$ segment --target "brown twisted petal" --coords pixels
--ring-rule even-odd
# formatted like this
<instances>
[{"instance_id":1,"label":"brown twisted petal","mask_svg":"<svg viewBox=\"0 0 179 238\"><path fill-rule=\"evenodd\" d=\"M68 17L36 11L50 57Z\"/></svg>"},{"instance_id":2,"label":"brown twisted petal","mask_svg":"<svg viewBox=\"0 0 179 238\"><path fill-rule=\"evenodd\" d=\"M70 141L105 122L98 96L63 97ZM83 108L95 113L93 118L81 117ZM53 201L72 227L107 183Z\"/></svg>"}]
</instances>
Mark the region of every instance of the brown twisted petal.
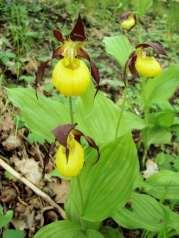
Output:
<instances>
[{"instance_id":1,"label":"brown twisted petal","mask_svg":"<svg viewBox=\"0 0 179 238\"><path fill-rule=\"evenodd\" d=\"M89 55L84 49L80 48L79 50L78 48L77 54L78 56L83 58L87 60L88 60L88 61L90 64L91 74L96 84L96 88L97 90L96 94L98 92L100 85L100 76L98 68L97 69L96 65L91 59Z\"/></svg>"},{"instance_id":2,"label":"brown twisted petal","mask_svg":"<svg viewBox=\"0 0 179 238\"><path fill-rule=\"evenodd\" d=\"M129 59L128 64L129 69L132 74L135 78L138 77L138 74L135 67L135 64L137 57L136 53L134 52Z\"/></svg>"},{"instance_id":3,"label":"brown twisted petal","mask_svg":"<svg viewBox=\"0 0 179 238\"><path fill-rule=\"evenodd\" d=\"M62 46L59 47L53 50L52 57L53 58L57 58L58 59L63 57L64 47Z\"/></svg>"},{"instance_id":4,"label":"brown twisted petal","mask_svg":"<svg viewBox=\"0 0 179 238\"><path fill-rule=\"evenodd\" d=\"M159 54L166 55L167 55L165 50L161 43L157 42L149 42L145 43L142 43L137 45L136 48L136 49L139 48L149 48L149 47L153 49L154 49L155 52L159 55Z\"/></svg>"},{"instance_id":5,"label":"brown twisted petal","mask_svg":"<svg viewBox=\"0 0 179 238\"><path fill-rule=\"evenodd\" d=\"M56 39L61 42L64 42L64 38L62 34L59 30L53 30L53 33Z\"/></svg>"}]
</instances>

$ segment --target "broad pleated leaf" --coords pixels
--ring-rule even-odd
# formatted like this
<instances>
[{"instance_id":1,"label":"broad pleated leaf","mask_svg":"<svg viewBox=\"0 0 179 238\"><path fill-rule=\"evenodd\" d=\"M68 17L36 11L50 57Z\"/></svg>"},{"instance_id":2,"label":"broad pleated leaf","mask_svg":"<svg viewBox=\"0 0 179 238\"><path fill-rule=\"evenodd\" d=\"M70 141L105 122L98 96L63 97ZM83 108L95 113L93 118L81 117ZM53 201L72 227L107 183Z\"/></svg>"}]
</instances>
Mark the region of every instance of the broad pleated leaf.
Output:
<instances>
[{"instance_id":1,"label":"broad pleated leaf","mask_svg":"<svg viewBox=\"0 0 179 238\"><path fill-rule=\"evenodd\" d=\"M113 219L118 223L124 227L131 229L138 229L140 228L152 231L157 231L161 230L164 226L166 221L165 220L165 211L162 205L149 195L141 194L133 193L135 194L132 194L131 198L128 203L128 207L120 209L113 215Z\"/></svg>"},{"instance_id":2,"label":"broad pleated leaf","mask_svg":"<svg viewBox=\"0 0 179 238\"><path fill-rule=\"evenodd\" d=\"M139 16L144 16L146 12L147 13L149 11L153 4L153 0L134 0L133 2L134 8Z\"/></svg>"},{"instance_id":3,"label":"broad pleated leaf","mask_svg":"<svg viewBox=\"0 0 179 238\"><path fill-rule=\"evenodd\" d=\"M126 36L122 35L118 35L118 36L105 37L103 41L104 43L106 52L114 57L118 62L121 66L124 66L129 57L133 50L133 48Z\"/></svg>"},{"instance_id":4,"label":"broad pleated leaf","mask_svg":"<svg viewBox=\"0 0 179 238\"><path fill-rule=\"evenodd\" d=\"M86 231L86 238L104 238L104 236L99 232L95 230L90 229Z\"/></svg>"},{"instance_id":5,"label":"broad pleated leaf","mask_svg":"<svg viewBox=\"0 0 179 238\"><path fill-rule=\"evenodd\" d=\"M128 206L118 210L113 216L113 219L118 223L124 227L130 229L144 229L150 231L158 232L161 231L167 227L172 230L173 229L177 230L178 232L179 226L179 215L173 212L169 207L165 206L157 201L157 200L150 196L145 194L141 194L133 193L128 203Z\"/></svg>"},{"instance_id":6,"label":"broad pleated leaf","mask_svg":"<svg viewBox=\"0 0 179 238\"><path fill-rule=\"evenodd\" d=\"M8 229L3 232L3 237L1 238L24 238L25 237L25 233L23 231L19 230L12 229Z\"/></svg>"},{"instance_id":7,"label":"broad pleated leaf","mask_svg":"<svg viewBox=\"0 0 179 238\"><path fill-rule=\"evenodd\" d=\"M179 197L179 173L168 170L163 170L150 177L142 184L142 186L147 193L150 194L155 197L161 199L172 199L177 200Z\"/></svg>"},{"instance_id":8,"label":"broad pleated leaf","mask_svg":"<svg viewBox=\"0 0 179 238\"><path fill-rule=\"evenodd\" d=\"M108 143L114 140L116 132L117 125L119 118L121 117L120 123L118 132L117 137L119 137L129 132L133 129L143 129L145 126L144 121L133 113L125 111L121 116L120 113L120 108L115 105L112 101L99 92L94 101L93 106L90 111L86 107L82 100L79 100L76 110L76 119L79 125L79 127L85 134L90 136L90 137L94 138L97 144L103 144Z\"/></svg>"},{"instance_id":9,"label":"broad pleated leaf","mask_svg":"<svg viewBox=\"0 0 179 238\"><path fill-rule=\"evenodd\" d=\"M19 108L20 108L21 119L25 122L25 124L32 132L38 136L39 136L50 142L53 142L54 138L53 133L52 135L52 130L60 124L62 124L68 121L69 121L69 107L64 105L64 104L56 100L48 98L39 94L37 99L36 95L34 90L30 88L13 88L11 89L7 89L8 95L13 104Z\"/></svg>"},{"instance_id":10,"label":"broad pleated leaf","mask_svg":"<svg viewBox=\"0 0 179 238\"><path fill-rule=\"evenodd\" d=\"M100 221L106 218L111 216L114 211L119 207L121 207L125 204L131 193L133 188L134 183L138 173L138 163L135 145L134 144L130 135L125 135L106 146L101 150L101 154L100 158L98 162L90 166L86 166L81 173L79 177L72 180L71 188L70 197L66 205L67 210L70 215L72 219L78 220L80 217L86 220L95 222ZM82 198L81 200L79 187L81 187Z\"/></svg>"},{"instance_id":11,"label":"broad pleated leaf","mask_svg":"<svg viewBox=\"0 0 179 238\"><path fill-rule=\"evenodd\" d=\"M34 238L74 238L78 237L81 238L85 238L85 236L82 236L82 234L81 229L79 225L66 220L67 221L57 221L45 226L38 231L35 235Z\"/></svg>"},{"instance_id":12,"label":"broad pleated leaf","mask_svg":"<svg viewBox=\"0 0 179 238\"><path fill-rule=\"evenodd\" d=\"M21 120L25 121L25 124L36 136L48 141L51 142L55 139L51 130L62 124L68 123L70 122L69 113L69 105L53 99L43 96L39 94L37 100L34 89L28 88L12 88L14 89L7 89L9 98L15 106L17 106L20 110ZM95 139L97 144L108 143L114 139L116 131L118 118L120 117L120 109L109 99L99 93L94 100L94 104L90 106L90 108L86 105L82 99L77 100L76 104L76 108L74 107L74 116L75 120L78 124L79 129L87 135ZM136 115L126 111L121 119L119 130L118 133L118 137L125 134L133 129L141 129L145 126L143 120L136 116Z\"/></svg>"},{"instance_id":13,"label":"broad pleated leaf","mask_svg":"<svg viewBox=\"0 0 179 238\"><path fill-rule=\"evenodd\" d=\"M13 211L10 210L5 213L7 214L3 214L2 211L1 213L2 209L0 206L1 211L0 212L0 229L7 225L11 220L13 216Z\"/></svg>"},{"instance_id":14,"label":"broad pleated leaf","mask_svg":"<svg viewBox=\"0 0 179 238\"><path fill-rule=\"evenodd\" d=\"M179 74L179 66L177 65L173 65L168 68L169 69L164 70L162 74L159 76L152 79L149 79L146 83L143 90L143 95L144 101L146 106L150 106L154 103L163 103L169 99L172 95L176 89L179 84L178 76Z\"/></svg>"}]
</instances>

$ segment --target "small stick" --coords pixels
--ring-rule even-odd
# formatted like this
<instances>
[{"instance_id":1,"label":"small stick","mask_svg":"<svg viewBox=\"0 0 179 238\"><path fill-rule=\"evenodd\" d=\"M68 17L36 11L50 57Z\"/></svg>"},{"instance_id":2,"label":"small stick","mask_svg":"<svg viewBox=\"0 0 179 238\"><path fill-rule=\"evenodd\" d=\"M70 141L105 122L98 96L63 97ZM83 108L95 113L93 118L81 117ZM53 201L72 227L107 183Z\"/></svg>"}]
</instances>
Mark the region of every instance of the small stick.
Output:
<instances>
[{"instance_id":1,"label":"small stick","mask_svg":"<svg viewBox=\"0 0 179 238\"><path fill-rule=\"evenodd\" d=\"M36 186L31 182L28 180L18 172L15 170L5 162L3 156L0 155L0 166L2 167L16 178L20 180L23 183L34 191L34 193L41 197L43 199L47 202L52 206L56 208L62 217L62 218L66 218L66 215L64 210L53 200L45 193Z\"/></svg>"}]
</instances>

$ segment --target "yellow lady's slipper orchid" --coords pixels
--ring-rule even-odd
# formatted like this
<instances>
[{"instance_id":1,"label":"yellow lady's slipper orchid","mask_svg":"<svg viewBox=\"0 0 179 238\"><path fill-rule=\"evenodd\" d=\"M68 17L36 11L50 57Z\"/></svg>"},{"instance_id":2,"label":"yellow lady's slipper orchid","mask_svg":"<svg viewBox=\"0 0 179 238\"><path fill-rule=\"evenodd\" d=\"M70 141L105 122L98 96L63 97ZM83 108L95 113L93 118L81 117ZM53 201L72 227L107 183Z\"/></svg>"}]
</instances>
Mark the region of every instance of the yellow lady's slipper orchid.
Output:
<instances>
[{"instance_id":1,"label":"yellow lady's slipper orchid","mask_svg":"<svg viewBox=\"0 0 179 238\"><path fill-rule=\"evenodd\" d=\"M155 58L151 56L147 56L144 54L140 54L142 53L138 54L137 53L137 58L135 62L135 66L136 70L139 75L139 76L146 77L153 77L157 76L161 73L162 69L159 63Z\"/></svg>"},{"instance_id":2,"label":"yellow lady's slipper orchid","mask_svg":"<svg viewBox=\"0 0 179 238\"><path fill-rule=\"evenodd\" d=\"M79 96L83 94L87 89L90 83L91 77L90 71L84 61L81 60L76 58L72 60L67 59L69 58L64 58L60 60L59 60L57 64L56 64L52 74L52 82L55 87L62 95L67 96Z\"/></svg>"},{"instance_id":3,"label":"yellow lady's slipper orchid","mask_svg":"<svg viewBox=\"0 0 179 238\"><path fill-rule=\"evenodd\" d=\"M69 150L68 157L67 159L66 148L62 145L60 145L60 146L56 153L55 157L55 161L57 169L63 177L70 177L77 176L82 168L84 164L84 150L80 143L76 140L75 140L73 136L69 136L67 144Z\"/></svg>"},{"instance_id":4,"label":"yellow lady's slipper orchid","mask_svg":"<svg viewBox=\"0 0 179 238\"><path fill-rule=\"evenodd\" d=\"M123 20L121 24L121 28L125 30L129 30L135 25L136 21L133 15L130 15L127 19Z\"/></svg>"}]
</instances>

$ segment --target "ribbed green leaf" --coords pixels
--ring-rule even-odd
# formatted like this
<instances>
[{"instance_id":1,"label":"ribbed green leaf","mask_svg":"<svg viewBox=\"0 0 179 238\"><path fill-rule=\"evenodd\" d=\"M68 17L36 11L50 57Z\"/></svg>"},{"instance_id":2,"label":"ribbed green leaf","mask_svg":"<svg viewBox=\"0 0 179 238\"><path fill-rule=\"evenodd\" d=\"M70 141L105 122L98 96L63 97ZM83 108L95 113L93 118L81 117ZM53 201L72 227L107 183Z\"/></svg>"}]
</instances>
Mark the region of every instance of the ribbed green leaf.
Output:
<instances>
[{"instance_id":1,"label":"ribbed green leaf","mask_svg":"<svg viewBox=\"0 0 179 238\"><path fill-rule=\"evenodd\" d=\"M123 35L117 35L119 36L105 37L103 41L104 43L106 52L114 57L118 62L121 66L124 66L126 62L133 50L133 48L128 39Z\"/></svg>"},{"instance_id":2,"label":"ribbed green leaf","mask_svg":"<svg viewBox=\"0 0 179 238\"><path fill-rule=\"evenodd\" d=\"M111 227L104 227L102 231L104 233L104 237L107 238L124 238L122 234L120 232L118 228L115 228L115 229Z\"/></svg>"},{"instance_id":3,"label":"ribbed green leaf","mask_svg":"<svg viewBox=\"0 0 179 238\"><path fill-rule=\"evenodd\" d=\"M113 215L113 219L118 223L124 227L130 229L143 229L159 233L166 230L166 229L169 231L176 230L177 234L179 233L179 215L171 210L170 208L160 203L152 197L148 195L144 194L141 194L133 193L128 203L128 207L120 209Z\"/></svg>"},{"instance_id":4,"label":"ribbed green leaf","mask_svg":"<svg viewBox=\"0 0 179 238\"><path fill-rule=\"evenodd\" d=\"M150 194L155 197L161 199L171 199L178 200L179 196L179 173L168 170L163 170L159 172L148 178L142 185L142 186L148 194Z\"/></svg>"},{"instance_id":5,"label":"ribbed green leaf","mask_svg":"<svg viewBox=\"0 0 179 238\"><path fill-rule=\"evenodd\" d=\"M86 231L86 238L104 238L104 236L99 232L95 230L90 229Z\"/></svg>"},{"instance_id":6,"label":"ribbed green leaf","mask_svg":"<svg viewBox=\"0 0 179 238\"><path fill-rule=\"evenodd\" d=\"M173 65L168 68L169 69L164 70L162 74L159 76L152 79L149 79L146 83L143 90L143 95L145 103L146 106L150 106L154 103L159 103L167 101L172 95L176 89L179 84L178 76L179 74L179 66L177 65Z\"/></svg>"},{"instance_id":7,"label":"ribbed green leaf","mask_svg":"<svg viewBox=\"0 0 179 238\"><path fill-rule=\"evenodd\" d=\"M11 220L13 216L13 211L10 210L5 213L7 214L2 215L4 214L0 214L0 229L8 224Z\"/></svg>"},{"instance_id":8,"label":"ribbed green leaf","mask_svg":"<svg viewBox=\"0 0 179 238\"><path fill-rule=\"evenodd\" d=\"M134 8L138 15L143 16L145 15L147 11L149 11L153 4L153 0L133 0L133 2Z\"/></svg>"},{"instance_id":9,"label":"ribbed green leaf","mask_svg":"<svg viewBox=\"0 0 179 238\"><path fill-rule=\"evenodd\" d=\"M52 133L52 129L61 124L70 122L69 115L69 105L64 104L56 100L39 95L37 100L34 89L29 88L15 88L11 89L8 89L8 94L9 98L15 106L19 107L21 112L21 119L24 120L25 124L37 138L39 137L50 142L54 140ZM114 139L117 125L118 118L120 117L120 111L118 107L109 99L99 93L95 99L91 98L92 102L94 100L94 105L89 108L84 101L79 98L75 103L74 108L74 114L75 122L77 122L80 129L86 134L90 136L95 139L98 144L108 143ZM133 114L129 112L125 112L121 120L118 136L120 136L134 129L141 129L144 127L144 123L142 119Z\"/></svg>"},{"instance_id":10,"label":"ribbed green leaf","mask_svg":"<svg viewBox=\"0 0 179 238\"><path fill-rule=\"evenodd\" d=\"M36 135L43 138L49 142L53 142L54 138L52 133L52 129L59 125L61 122L61 124L66 122L69 121L69 113L68 109L69 107L56 100L48 98L39 94L37 100L34 89L29 88L14 88L10 89L7 89L8 94L9 98L13 103L16 106L20 108L21 113L21 117L24 121L26 126Z\"/></svg>"},{"instance_id":11,"label":"ribbed green leaf","mask_svg":"<svg viewBox=\"0 0 179 238\"><path fill-rule=\"evenodd\" d=\"M140 228L145 229L151 231L158 231L162 230L166 223L167 216L165 211L162 205L149 195L133 193L128 203L128 208L124 208L120 209L113 215L113 219L118 223L124 227L128 228L129 229L136 229Z\"/></svg>"},{"instance_id":12,"label":"ribbed green leaf","mask_svg":"<svg viewBox=\"0 0 179 238\"><path fill-rule=\"evenodd\" d=\"M144 132L142 132L144 136L144 142L148 147L152 144L170 144L171 142L172 135L170 131L169 130L169 129L162 128L158 126L158 127L147 128L142 131Z\"/></svg>"},{"instance_id":13,"label":"ribbed green leaf","mask_svg":"<svg viewBox=\"0 0 179 238\"><path fill-rule=\"evenodd\" d=\"M134 144L130 135L126 135L105 146L101 151L101 155L99 161L91 166L87 166L83 170L79 177L80 178L75 178L72 182L70 196L69 200L66 205L69 215L70 213L73 219L77 219L81 216L83 219L88 220L95 222L100 221L108 217L110 217L117 207L120 207L124 205L129 197L132 191L134 183L138 173L138 163L135 145ZM80 192L79 187L81 187L82 199L80 197Z\"/></svg>"},{"instance_id":14,"label":"ribbed green leaf","mask_svg":"<svg viewBox=\"0 0 179 238\"><path fill-rule=\"evenodd\" d=\"M8 229L4 231L3 234L3 238L24 238L25 237L25 233L23 231L19 230L12 229Z\"/></svg>"},{"instance_id":15,"label":"ribbed green leaf","mask_svg":"<svg viewBox=\"0 0 179 238\"><path fill-rule=\"evenodd\" d=\"M77 238L77 237L81 238L85 238L85 237L82 233L80 229L81 229L79 225L71 222L69 221L57 221L52 223L48 225L47 225L42 228L35 234L34 238Z\"/></svg>"},{"instance_id":16,"label":"ribbed green leaf","mask_svg":"<svg viewBox=\"0 0 179 238\"><path fill-rule=\"evenodd\" d=\"M120 108L109 99L105 96L103 94L99 93L94 100L94 104L90 112L86 110L86 106L80 98L76 110L76 114L75 118L79 124L79 128L86 134L90 136L95 139L98 144L105 144L110 142L114 140L116 132L117 125L120 115ZM119 137L129 132L133 129L143 129L145 126L144 121L133 113L125 111L121 117L120 124L117 137Z\"/></svg>"}]
</instances>

